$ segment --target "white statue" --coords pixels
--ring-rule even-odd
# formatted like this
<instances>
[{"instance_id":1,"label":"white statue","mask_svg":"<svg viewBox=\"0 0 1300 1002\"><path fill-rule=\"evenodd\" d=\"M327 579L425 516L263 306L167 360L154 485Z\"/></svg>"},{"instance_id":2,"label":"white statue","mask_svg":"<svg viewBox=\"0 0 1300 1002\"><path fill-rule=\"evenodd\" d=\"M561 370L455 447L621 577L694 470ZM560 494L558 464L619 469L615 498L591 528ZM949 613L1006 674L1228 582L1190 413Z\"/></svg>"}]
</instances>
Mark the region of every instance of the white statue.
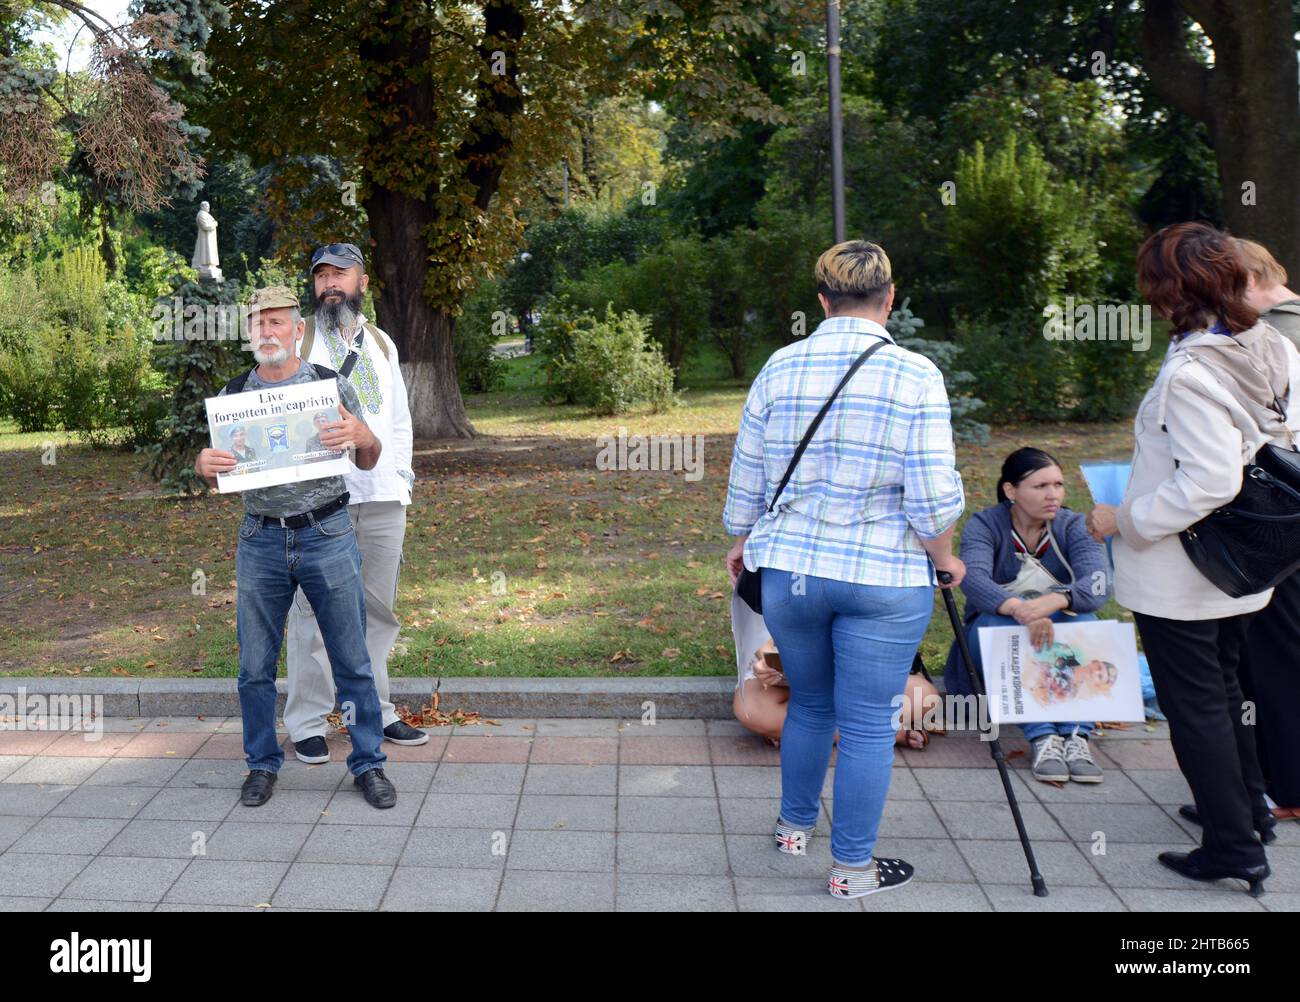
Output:
<instances>
[{"instance_id":1,"label":"white statue","mask_svg":"<svg viewBox=\"0 0 1300 1002\"><path fill-rule=\"evenodd\" d=\"M200 280L209 280L223 283L223 276L219 265L216 230L218 224L209 211L209 202L202 201L196 219L198 228L192 264L198 273Z\"/></svg>"}]
</instances>

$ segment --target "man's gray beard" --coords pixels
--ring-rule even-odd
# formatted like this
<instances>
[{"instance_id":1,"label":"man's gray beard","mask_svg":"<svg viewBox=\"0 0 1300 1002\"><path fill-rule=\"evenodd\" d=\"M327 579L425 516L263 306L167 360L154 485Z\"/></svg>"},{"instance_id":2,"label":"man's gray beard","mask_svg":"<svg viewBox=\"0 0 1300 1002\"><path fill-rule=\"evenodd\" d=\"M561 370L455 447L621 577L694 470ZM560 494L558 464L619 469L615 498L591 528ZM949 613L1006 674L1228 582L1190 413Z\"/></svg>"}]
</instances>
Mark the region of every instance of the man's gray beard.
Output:
<instances>
[{"instance_id":1,"label":"man's gray beard","mask_svg":"<svg viewBox=\"0 0 1300 1002\"><path fill-rule=\"evenodd\" d=\"M360 296L347 298L337 303L323 301L319 303L319 316L324 330L351 330L355 327L360 314Z\"/></svg>"},{"instance_id":2,"label":"man's gray beard","mask_svg":"<svg viewBox=\"0 0 1300 1002\"><path fill-rule=\"evenodd\" d=\"M261 364L265 364L274 366L286 363L289 356L289 350L277 345L272 353L269 357L264 357L263 353L270 345L263 345L256 348L254 354L255 360Z\"/></svg>"}]
</instances>

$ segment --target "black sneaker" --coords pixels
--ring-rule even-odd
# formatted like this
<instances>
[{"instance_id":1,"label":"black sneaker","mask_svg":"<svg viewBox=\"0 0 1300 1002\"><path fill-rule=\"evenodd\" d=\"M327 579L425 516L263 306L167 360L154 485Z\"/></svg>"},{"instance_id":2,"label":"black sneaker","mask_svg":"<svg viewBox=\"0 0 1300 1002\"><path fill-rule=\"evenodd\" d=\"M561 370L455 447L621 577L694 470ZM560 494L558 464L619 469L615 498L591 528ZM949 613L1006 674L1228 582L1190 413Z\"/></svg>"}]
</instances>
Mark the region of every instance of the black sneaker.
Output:
<instances>
[{"instance_id":1,"label":"black sneaker","mask_svg":"<svg viewBox=\"0 0 1300 1002\"><path fill-rule=\"evenodd\" d=\"M296 741L294 745L297 758L304 763L313 764L320 764L330 761L330 755L325 738L320 736L313 736L300 741Z\"/></svg>"},{"instance_id":2,"label":"black sneaker","mask_svg":"<svg viewBox=\"0 0 1300 1002\"><path fill-rule=\"evenodd\" d=\"M260 806L271 798L277 774L264 770L251 770L243 783L241 791L241 802L243 806L255 807Z\"/></svg>"},{"instance_id":3,"label":"black sneaker","mask_svg":"<svg viewBox=\"0 0 1300 1002\"><path fill-rule=\"evenodd\" d=\"M397 795L395 787L387 778L381 768L374 768L354 777L354 785L360 786L367 802L374 807L382 809L394 807L397 801Z\"/></svg>"},{"instance_id":4,"label":"black sneaker","mask_svg":"<svg viewBox=\"0 0 1300 1002\"><path fill-rule=\"evenodd\" d=\"M384 728L384 739L399 745L415 746L427 743L429 739L429 734L422 730L414 728L402 721L398 720Z\"/></svg>"}]
</instances>

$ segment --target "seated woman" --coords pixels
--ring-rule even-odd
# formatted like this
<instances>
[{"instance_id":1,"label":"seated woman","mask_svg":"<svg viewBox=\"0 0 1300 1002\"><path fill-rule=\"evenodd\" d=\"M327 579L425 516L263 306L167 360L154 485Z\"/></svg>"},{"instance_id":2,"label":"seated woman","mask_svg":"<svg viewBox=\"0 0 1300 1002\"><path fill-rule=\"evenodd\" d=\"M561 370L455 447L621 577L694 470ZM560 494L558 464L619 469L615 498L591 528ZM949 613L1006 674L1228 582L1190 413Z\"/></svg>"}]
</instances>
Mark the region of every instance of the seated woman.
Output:
<instances>
[{"instance_id":1,"label":"seated woman","mask_svg":"<svg viewBox=\"0 0 1300 1002\"><path fill-rule=\"evenodd\" d=\"M768 637L757 649L738 683L733 700L733 712L740 723L772 745L778 747L786 716L789 691L774 642ZM940 696L918 656L909 675L900 713L895 745L921 750L928 745L931 733L942 733L943 710Z\"/></svg>"},{"instance_id":2,"label":"seated woman","mask_svg":"<svg viewBox=\"0 0 1300 1002\"><path fill-rule=\"evenodd\" d=\"M1084 515L1064 508L1064 477L1059 461L1043 450L1025 447L1006 456L997 484L998 505L973 514L961 534L960 555L968 570L961 587L966 598L965 627L976 669L982 672L978 631L981 627L1022 625L1028 629L1033 646L1042 652L1054 644L1053 622L1095 620L1094 612L1107 602L1108 586L1106 549L1087 534ZM1028 723L1021 726L1032 747L1032 775L1043 782L1100 783L1104 775L1091 756L1088 744L1093 722ZM971 695L969 679L954 641L944 670L948 694Z\"/></svg>"}]
</instances>

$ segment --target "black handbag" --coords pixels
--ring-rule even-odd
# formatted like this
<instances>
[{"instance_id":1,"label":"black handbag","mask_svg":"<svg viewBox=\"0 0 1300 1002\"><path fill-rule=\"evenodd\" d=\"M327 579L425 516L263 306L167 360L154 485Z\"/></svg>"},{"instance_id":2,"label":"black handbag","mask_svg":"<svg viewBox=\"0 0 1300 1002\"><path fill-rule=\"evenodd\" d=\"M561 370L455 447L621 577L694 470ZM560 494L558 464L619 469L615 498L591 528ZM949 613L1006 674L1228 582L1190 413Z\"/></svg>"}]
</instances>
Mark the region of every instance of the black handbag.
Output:
<instances>
[{"instance_id":1,"label":"black handbag","mask_svg":"<svg viewBox=\"0 0 1300 1002\"><path fill-rule=\"evenodd\" d=\"M1266 443L1244 468L1242 487L1236 498L1179 534L1185 552L1200 572L1219 589L1235 599L1270 589L1300 569L1300 452Z\"/></svg>"},{"instance_id":2,"label":"black handbag","mask_svg":"<svg viewBox=\"0 0 1300 1002\"><path fill-rule=\"evenodd\" d=\"M854 374L871 355L889 342L881 339L860 354L816 415L796 448L789 465L767 509L768 514L772 512L779 497L788 483L796 466L818 428L838 395ZM756 613L762 614L761 591L761 569L751 573L743 564L735 586L736 594Z\"/></svg>"}]
</instances>

